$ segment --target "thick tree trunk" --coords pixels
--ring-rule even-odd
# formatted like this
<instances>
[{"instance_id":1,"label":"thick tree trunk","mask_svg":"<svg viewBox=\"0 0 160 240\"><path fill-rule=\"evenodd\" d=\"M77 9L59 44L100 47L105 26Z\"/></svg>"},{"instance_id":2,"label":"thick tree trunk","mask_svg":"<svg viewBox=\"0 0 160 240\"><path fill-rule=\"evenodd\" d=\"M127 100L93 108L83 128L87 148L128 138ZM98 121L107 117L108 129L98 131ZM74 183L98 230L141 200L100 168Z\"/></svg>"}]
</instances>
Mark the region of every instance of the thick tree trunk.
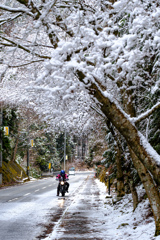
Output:
<instances>
[{"instance_id":1,"label":"thick tree trunk","mask_svg":"<svg viewBox=\"0 0 160 240\"><path fill-rule=\"evenodd\" d=\"M108 119L117 129L122 135L125 139L127 143L130 148L130 151L134 165L137 170L143 184L150 202L154 217L155 221L156 229L155 234L156 236L160 235L160 197L158 189L154 183L154 179L160 186L160 164L157 153L157 158L147 152L148 148L142 138L139 132L135 126L131 121L128 116L112 99L108 93L104 92L103 86L99 83L97 79L95 79L95 83L92 82L91 84L86 86L90 94L92 95L99 101L101 110ZM79 80L83 82L85 75L81 71L77 71L78 76ZM151 147L153 152L154 150L150 145L150 149ZM150 172L153 176L151 178ZM155 154L156 156L156 151Z\"/></svg>"},{"instance_id":2,"label":"thick tree trunk","mask_svg":"<svg viewBox=\"0 0 160 240\"><path fill-rule=\"evenodd\" d=\"M158 188L156 188L155 183L151 177L150 173L148 171L145 167L143 163L139 161L139 160L135 154L131 149L130 146L129 148L133 163L135 167L138 172L140 178L143 184L150 202L150 203L154 217L155 220L156 230L155 234L158 235L160 234L160 211L160 197ZM135 117L135 110L133 106L132 101L126 101L125 104L125 109L128 114L130 114L130 116ZM133 96L132 94L132 90L131 89L130 91L126 93L129 95L127 95L126 99L131 99L129 98ZM132 181L130 181L130 186L133 193L134 195L134 186ZM137 198L137 202L138 200L138 196L132 195L132 196ZM155 206L156 204L156 208Z\"/></svg>"},{"instance_id":3,"label":"thick tree trunk","mask_svg":"<svg viewBox=\"0 0 160 240\"><path fill-rule=\"evenodd\" d=\"M160 162L155 158L148 153L144 142L143 142L139 132L135 126L130 120L128 115L119 107L117 105L110 97L109 93L102 92L103 86L99 83L97 79L95 79L95 83L92 82L90 85L86 85L86 87L91 95L95 95L93 96L99 101L101 110L104 114L123 136L127 142L130 147L137 157L151 173L152 174L154 179L159 186L160 184ZM79 80L83 82L85 78L85 74L77 69L77 74L79 78ZM154 150L150 145L150 147L154 152Z\"/></svg>"},{"instance_id":4,"label":"thick tree trunk","mask_svg":"<svg viewBox=\"0 0 160 240\"><path fill-rule=\"evenodd\" d=\"M131 191L133 203L133 211L135 211L135 210L138 205L138 196L137 192L133 179L132 175L130 171L127 171L125 178L126 182L126 193L130 193Z\"/></svg>"},{"instance_id":5,"label":"thick tree trunk","mask_svg":"<svg viewBox=\"0 0 160 240\"><path fill-rule=\"evenodd\" d=\"M132 195L133 203L133 210L134 212L137 207L138 205L138 196L137 192L133 179L132 180L129 176L129 184Z\"/></svg>"},{"instance_id":6,"label":"thick tree trunk","mask_svg":"<svg viewBox=\"0 0 160 240\"><path fill-rule=\"evenodd\" d=\"M152 174L156 182L160 185L160 163L157 163L149 154L146 149L145 144L143 144L141 137L140 139L140 134L136 128L128 119L122 111L117 107L115 103L112 102L108 99L103 96L102 95L102 99L100 98L103 104L102 106L101 104L101 108L103 112L110 120L113 124L125 138L128 144L133 151L140 160Z\"/></svg>"},{"instance_id":7,"label":"thick tree trunk","mask_svg":"<svg viewBox=\"0 0 160 240\"><path fill-rule=\"evenodd\" d=\"M124 179L122 167L122 158L121 153L118 147L117 146L116 153L117 151L116 155L116 159L117 175L117 192L118 192L117 196L119 197L123 197L125 195L124 188Z\"/></svg>"},{"instance_id":8,"label":"thick tree trunk","mask_svg":"<svg viewBox=\"0 0 160 240\"><path fill-rule=\"evenodd\" d=\"M122 97L123 101L123 105L126 112L127 113L132 117L135 117L136 115L135 109L133 105L133 92L132 88L128 90L125 92L126 91L122 88L121 82L119 87L121 88L121 92ZM130 169L128 173L129 186L132 194L133 204L133 210L134 212L137 207L139 202L138 201L138 196L134 181L132 173L131 174ZM128 83L131 88L132 86L132 82L131 82L129 83ZM127 100L129 99L130 101Z\"/></svg>"},{"instance_id":9,"label":"thick tree trunk","mask_svg":"<svg viewBox=\"0 0 160 240\"><path fill-rule=\"evenodd\" d=\"M120 137L116 133L113 128L110 122L108 121L106 121L107 126L108 128L112 134L117 145L115 150L116 152L116 160L117 176L117 194L118 192L117 196L120 197L124 196L125 195L124 186L124 177L122 167L122 151L120 141L119 142Z\"/></svg>"},{"instance_id":10,"label":"thick tree trunk","mask_svg":"<svg viewBox=\"0 0 160 240\"><path fill-rule=\"evenodd\" d=\"M143 184L146 192L149 199L150 204L151 206L155 221L156 228L155 235L156 236L160 235L160 195L158 189L154 184L154 182L150 174L143 164L141 162L136 156L132 150L130 148L130 151L133 162L134 165L137 170L140 177L141 181Z\"/></svg>"}]
</instances>

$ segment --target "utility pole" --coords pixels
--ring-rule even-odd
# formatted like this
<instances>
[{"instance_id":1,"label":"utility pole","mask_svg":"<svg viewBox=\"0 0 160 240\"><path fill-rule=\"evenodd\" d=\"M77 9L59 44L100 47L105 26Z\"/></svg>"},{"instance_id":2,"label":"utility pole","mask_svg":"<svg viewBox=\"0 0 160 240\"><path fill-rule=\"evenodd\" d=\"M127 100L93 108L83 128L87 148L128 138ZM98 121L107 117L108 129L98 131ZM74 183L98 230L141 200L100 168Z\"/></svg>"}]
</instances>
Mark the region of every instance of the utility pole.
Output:
<instances>
[{"instance_id":1,"label":"utility pole","mask_svg":"<svg viewBox=\"0 0 160 240\"><path fill-rule=\"evenodd\" d=\"M27 118L28 122L27 131L27 175L29 180L29 169L30 165L29 160L29 143L30 145L29 138L29 121L30 123L29 118L29 114L27 111Z\"/></svg>"},{"instance_id":2,"label":"utility pole","mask_svg":"<svg viewBox=\"0 0 160 240\"><path fill-rule=\"evenodd\" d=\"M66 153L66 130L65 128L64 139L64 169L65 171L65 167Z\"/></svg>"},{"instance_id":3,"label":"utility pole","mask_svg":"<svg viewBox=\"0 0 160 240\"><path fill-rule=\"evenodd\" d=\"M27 175L29 179L29 146L27 146Z\"/></svg>"},{"instance_id":4,"label":"utility pole","mask_svg":"<svg viewBox=\"0 0 160 240\"><path fill-rule=\"evenodd\" d=\"M3 118L3 112L2 101L0 104L0 124L1 130L2 132ZM0 149L1 147L0 152L0 167L2 170L2 133L0 133ZM2 185L2 173L0 173L0 185Z\"/></svg>"}]
</instances>

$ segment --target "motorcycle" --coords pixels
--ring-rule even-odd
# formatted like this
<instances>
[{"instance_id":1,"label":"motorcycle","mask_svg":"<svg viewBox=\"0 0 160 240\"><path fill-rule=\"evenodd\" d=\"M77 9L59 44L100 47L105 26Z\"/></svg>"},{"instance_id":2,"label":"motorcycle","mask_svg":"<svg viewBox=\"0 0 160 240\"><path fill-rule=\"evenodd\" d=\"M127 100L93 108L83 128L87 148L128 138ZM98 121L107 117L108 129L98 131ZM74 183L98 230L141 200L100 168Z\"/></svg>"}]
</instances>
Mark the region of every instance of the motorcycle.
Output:
<instances>
[{"instance_id":1,"label":"motorcycle","mask_svg":"<svg viewBox=\"0 0 160 240\"><path fill-rule=\"evenodd\" d=\"M59 180L58 178L59 182L59 188L58 186L59 191L63 197L64 195L65 197L66 190L67 192L67 188L66 184L65 184L68 179L66 179L64 180L62 176ZM59 195L59 194L58 193L58 195Z\"/></svg>"}]
</instances>

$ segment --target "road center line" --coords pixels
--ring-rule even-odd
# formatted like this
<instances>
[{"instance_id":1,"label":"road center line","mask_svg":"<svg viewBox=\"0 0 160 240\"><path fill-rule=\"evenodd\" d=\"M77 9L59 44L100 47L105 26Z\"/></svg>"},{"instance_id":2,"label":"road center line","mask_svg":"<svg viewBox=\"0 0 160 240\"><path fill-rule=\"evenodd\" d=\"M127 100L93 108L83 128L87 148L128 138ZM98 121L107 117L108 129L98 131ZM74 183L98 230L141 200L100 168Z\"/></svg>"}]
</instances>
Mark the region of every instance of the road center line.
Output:
<instances>
[{"instance_id":1,"label":"road center line","mask_svg":"<svg viewBox=\"0 0 160 240\"><path fill-rule=\"evenodd\" d=\"M41 188L43 189L47 188L45 187Z\"/></svg>"},{"instance_id":2,"label":"road center line","mask_svg":"<svg viewBox=\"0 0 160 240\"><path fill-rule=\"evenodd\" d=\"M10 202L18 199L19 198L15 198L8 201L9 202Z\"/></svg>"},{"instance_id":3,"label":"road center line","mask_svg":"<svg viewBox=\"0 0 160 240\"><path fill-rule=\"evenodd\" d=\"M41 189L37 189L37 190L34 191L37 192Z\"/></svg>"},{"instance_id":4,"label":"road center line","mask_svg":"<svg viewBox=\"0 0 160 240\"><path fill-rule=\"evenodd\" d=\"M24 195L23 196L31 195L30 194L32 193L28 193Z\"/></svg>"}]
</instances>

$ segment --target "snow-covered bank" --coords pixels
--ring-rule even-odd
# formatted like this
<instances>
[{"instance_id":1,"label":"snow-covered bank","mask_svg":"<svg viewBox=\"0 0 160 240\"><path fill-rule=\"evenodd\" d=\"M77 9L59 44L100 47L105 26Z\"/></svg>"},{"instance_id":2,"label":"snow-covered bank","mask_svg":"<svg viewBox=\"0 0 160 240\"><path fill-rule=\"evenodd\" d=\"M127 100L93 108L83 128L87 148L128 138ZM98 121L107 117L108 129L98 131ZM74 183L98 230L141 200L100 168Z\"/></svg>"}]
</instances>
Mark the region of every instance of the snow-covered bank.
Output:
<instances>
[{"instance_id":1,"label":"snow-covered bank","mask_svg":"<svg viewBox=\"0 0 160 240\"><path fill-rule=\"evenodd\" d=\"M111 199L109 199L105 198L106 194L106 186L98 180L97 179L95 180L100 190L101 199L104 201L104 206L102 210L104 214L104 224L102 228L102 231L104 231L104 237L106 233L108 236L112 236L113 237L108 239L111 239L116 240L120 239L129 240L133 240L137 239L142 240L152 240L154 239L159 240L160 236L156 237L154 237L155 228L154 219L152 215L151 211L149 207L149 203L148 199L144 200L141 201L134 213L133 211L132 198L131 194L126 195L123 199L115 204L113 204ZM142 189L138 189L139 193L143 191ZM105 225L105 230L104 228Z\"/></svg>"},{"instance_id":2,"label":"snow-covered bank","mask_svg":"<svg viewBox=\"0 0 160 240\"><path fill-rule=\"evenodd\" d=\"M141 201L136 209L133 213L132 198L131 194L128 194L120 200L115 203L115 193L111 192L113 198L106 198L107 194L106 188L105 184L94 178L91 174L81 186L74 196L74 194L70 196L69 201L70 202L65 209L61 217L53 229L52 233L46 236L45 240L72 240L76 239L83 240L133 240L137 239L140 240L160 240L160 236L154 237L155 228L154 221L149 205L148 199L143 200L143 196L145 192L144 189L139 187L138 191ZM68 201L63 199L62 199L63 202Z\"/></svg>"}]
</instances>

